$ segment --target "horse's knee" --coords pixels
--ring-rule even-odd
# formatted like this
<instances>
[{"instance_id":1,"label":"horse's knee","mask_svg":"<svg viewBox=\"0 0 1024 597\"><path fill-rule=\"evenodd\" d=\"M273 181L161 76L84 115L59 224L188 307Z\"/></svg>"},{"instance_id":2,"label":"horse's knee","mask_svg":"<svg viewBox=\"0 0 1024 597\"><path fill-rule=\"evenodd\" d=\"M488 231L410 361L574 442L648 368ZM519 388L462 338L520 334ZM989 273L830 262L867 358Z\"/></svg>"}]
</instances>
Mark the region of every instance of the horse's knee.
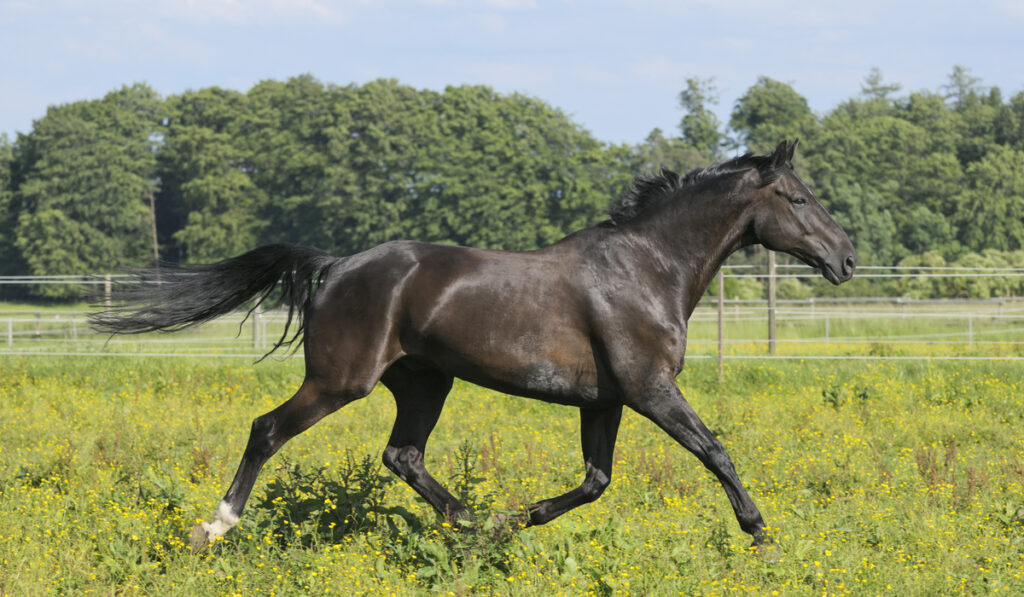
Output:
<instances>
[{"instance_id":1,"label":"horse's knee","mask_svg":"<svg viewBox=\"0 0 1024 597\"><path fill-rule=\"evenodd\" d=\"M382 455L382 459L384 466L398 475L398 458L397 451L398 449L392 446L387 446Z\"/></svg>"},{"instance_id":2,"label":"horse's knee","mask_svg":"<svg viewBox=\"0 0 1024 597\"><path fill-rule=\"evenodd\" d=\"M601 496L610 483L610 477L602 471L588 467L588 473L581 487L581 492L584 499L588 502L594 501Z\"/></svg>"},{"instance_id":3,"label":"horse's knee","mask_svg":"<svg viewBox=\"0 0 1024 597\"><path fill-rule=\"evenodd\" d=\"M277 425L274 417L268 414L257 417L252 421L247 451L254 455L268 457L274 452L274 443L273 438Z\"/></svg>"},{"instance_id":4,"label":"horse's knee","mask_svg":"<svg viewBox=\"0 0 1024 597\"><path fill-rule=\"evenodd\" d=\"M415 474L418 467L422 462L422 454L415 448L411 446L400 447L389 445L385 449L382 455L383 464L389 469L405 481L410 481Z\"/></svg>"}]
</instances>

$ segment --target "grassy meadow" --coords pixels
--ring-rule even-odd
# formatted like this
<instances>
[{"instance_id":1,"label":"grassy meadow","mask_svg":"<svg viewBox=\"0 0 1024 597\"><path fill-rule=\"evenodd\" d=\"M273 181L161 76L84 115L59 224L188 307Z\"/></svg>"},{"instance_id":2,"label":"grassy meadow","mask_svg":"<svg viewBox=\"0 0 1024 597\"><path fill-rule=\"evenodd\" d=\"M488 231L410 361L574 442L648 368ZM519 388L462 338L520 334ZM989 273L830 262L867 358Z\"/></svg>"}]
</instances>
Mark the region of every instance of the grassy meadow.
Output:
<instances>
[{"instance_id":1,"label":"grassy meadow","mask_svg":"<svg viewBox=\"0 0 1024 597\"><path fill-rule=\"evenodd\" d=\"M712 359L693 359L678 382L710 428L719 435L782 547L778 563L753 557L720 486L695 458L638 415L627 411L617 445L612 483L602 498L541 527L507 532L488 523L491 517L574 487L583 477L575 409L515 398L457 382L427 450L427 467L479 512L476 533L455 531L379 463L395 410L385 388L329 417L285 446L264 470L240 525L202 554L192 554L187 541L192 524L209 517L230 481L247 438L249 421L289 396L302 376L300 359L271 359L253 367L248 359L122 358L3 355L0 366L0 595L202 595L411 595L855 595L1024 594L1024 376L1019 362L728 360L722 385Z\"/></svg>"}]
</instances>

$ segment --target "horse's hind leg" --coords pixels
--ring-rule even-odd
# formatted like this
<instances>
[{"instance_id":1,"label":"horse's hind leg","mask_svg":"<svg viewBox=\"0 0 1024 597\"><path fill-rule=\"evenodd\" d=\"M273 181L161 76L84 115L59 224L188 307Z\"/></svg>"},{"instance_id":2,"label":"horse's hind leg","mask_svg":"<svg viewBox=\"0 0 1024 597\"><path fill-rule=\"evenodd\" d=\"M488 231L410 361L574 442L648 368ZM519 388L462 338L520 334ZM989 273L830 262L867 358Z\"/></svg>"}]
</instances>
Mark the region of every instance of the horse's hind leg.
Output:
<instances>
[{"instance_id":1,"label":"horse's hind leg","mask_svg":"<svg viewBox=\"0 0 1024 597\"><path fill-rule=\"evenodd\" d=\"M397 414L393 430L383 454L383 463L408 484L446 518L453 520L470 516L467 507L436 481L424 467L424 454L426 442L438 419L453 382L452 376L430 369L416 369L399 360L385 372L381 380L393 394L396 402Z\"/></svg>"},{"instance_id":2,"label":"horse's hind leg","mask_svg":"<svg viewBox=\"0 0 1024 597\"><path fill-rule=\"evenodd\" d=\"M196 552L224 534L237 523L259 472L266 461L288 440L309 428L319 420L350 402L366 395L372 389L372 385L343 392L326 392L308 377L293 397L272 411L257 418L253 421L246 449L233 481L210 522L203 522L192 529L192 547Z\"/></svg>"},{"instance_id":3,"label":"horse's hind leg","mask_svg":"<svg viewBox=\"0 0 1024 597\"><path fill-rule=\"evenodd\" d=\"M581 441L586 471L584 480L581 485L560 496L538 502L529 508L529 525L538 525L543 524L583 504L594 501L599 497L610 482L614 447L622 412L621 405L612 408L596 410L581 408Z\"/></svg>"}]
</instances>

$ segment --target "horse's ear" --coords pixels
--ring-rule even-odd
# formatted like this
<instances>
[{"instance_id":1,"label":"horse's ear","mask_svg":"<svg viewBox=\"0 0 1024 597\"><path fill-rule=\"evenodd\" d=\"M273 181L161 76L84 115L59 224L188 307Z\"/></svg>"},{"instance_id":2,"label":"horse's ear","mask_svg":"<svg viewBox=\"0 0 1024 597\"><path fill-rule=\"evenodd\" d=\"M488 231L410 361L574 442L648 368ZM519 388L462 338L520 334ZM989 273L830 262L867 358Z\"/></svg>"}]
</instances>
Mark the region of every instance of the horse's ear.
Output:
<instances>
[{"instance_id":1,"label":"horse's ear","mask_svg":"<svg viewBox=\"0 0 1024 597\"><path fill-rule=\"evenodd\" d=\"M778 169L783 167L790 158L791 156L787 141L783 140L777 147L770 158L770 167L773 169Z\"/></svg>"},{"instance_id":2,"label":"horse's ear","mask_svg":"<svg viewBox=\"0 0 1024 597\"><path fill-rule=\"evenodd\" d=\"M799 139L797 137L789 148L787 161L791 163L794 157L796 148L799 143Z\"/></svg>"}]
</instances>

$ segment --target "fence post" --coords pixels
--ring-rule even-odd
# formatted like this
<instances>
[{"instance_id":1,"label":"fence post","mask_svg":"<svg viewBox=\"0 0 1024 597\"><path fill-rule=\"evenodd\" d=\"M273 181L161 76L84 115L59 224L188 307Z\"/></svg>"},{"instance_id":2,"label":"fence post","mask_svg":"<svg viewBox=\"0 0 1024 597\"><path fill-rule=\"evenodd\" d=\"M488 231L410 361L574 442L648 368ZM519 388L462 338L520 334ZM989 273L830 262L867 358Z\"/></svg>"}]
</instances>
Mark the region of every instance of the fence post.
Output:
<instances>
[{"instance_id":1,"label":"fence post","mask_svg":"<svg viewBox=\"0 0 1024 597\"><path fill-rule=\"evenodd\" d=\"M41 312L36 310L35 314L36 322L36 327L35 336L37 339L42 337L41 328Z\"/></svg>"},{"instance_id":2,"label":"fence post","mask_svg":"<svg viewBox=\"0 0 1024 597\"><path fill-rule=\"evenodd\" d=\"M769 354L776 355L776 261L774 251L768 250L768 310Z\"/></svg>"},{"instance_id":3,"label":"fence post","mask_svg":"<svg viewBox=\"0 0 1024 597\"><path fill-rule=\"evenodd\" d=\"M253 324L253 348L256 349L260 348L262 341L260 331L260 326L262 315L262 311L261 304L258 303L254 309L252 326Z\"/></svg>"},{"instance_id":4,"label":"fence post","mask_svg":"<svg viewBox=\"0 0 1024 597\"><path fill-rule=\"evenodd\" d=\"M112 289L111 288L111 275L108 273L104 275L104 294L105 308L110 309L112 305L111 298Z\"/></svg>"},{"instance_id":5,"label":"fence post","mask_svg":"<svg viewBox=\"0 0 1024 597\"><path fill-rule=\"evenodd\" d=\"M724 326L723 322L724 314L724 271L720 270L718 276L717 317L718 315L718 379L721 384L724 379L723 355L724 339Z\"/></svg>"},{"instance_id":6,"label":"fence post","mask_svg":"<svg viewBox=\"0 0 1024 597\"><path fill-rule=\"evenodd\" d=\"M73 314L71 318L72 334L72 338L74 347L76 353L78 350L78 341L77 326L75 318Z\"/></svg>"}]
</instances>

